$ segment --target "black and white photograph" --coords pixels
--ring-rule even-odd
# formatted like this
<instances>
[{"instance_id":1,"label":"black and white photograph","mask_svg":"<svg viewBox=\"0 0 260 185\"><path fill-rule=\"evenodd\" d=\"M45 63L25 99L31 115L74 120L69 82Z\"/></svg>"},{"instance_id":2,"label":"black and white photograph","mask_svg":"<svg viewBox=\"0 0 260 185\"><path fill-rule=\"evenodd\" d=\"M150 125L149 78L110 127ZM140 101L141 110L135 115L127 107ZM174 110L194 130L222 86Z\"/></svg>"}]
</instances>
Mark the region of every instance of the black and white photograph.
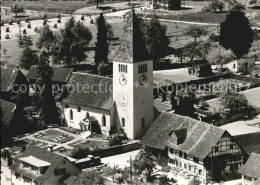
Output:
<instances>
[{"instance_id":1,"label":"black and white photograph","mask_svg":"<svg viewBox=\"0 0 260 185\"><path fill-rule=\"evenodd\" d=\"M260 185L260 0L1 0L1 51L0 55L1 67L1 131L1 185Z\"/></svg>"}]
</instances>

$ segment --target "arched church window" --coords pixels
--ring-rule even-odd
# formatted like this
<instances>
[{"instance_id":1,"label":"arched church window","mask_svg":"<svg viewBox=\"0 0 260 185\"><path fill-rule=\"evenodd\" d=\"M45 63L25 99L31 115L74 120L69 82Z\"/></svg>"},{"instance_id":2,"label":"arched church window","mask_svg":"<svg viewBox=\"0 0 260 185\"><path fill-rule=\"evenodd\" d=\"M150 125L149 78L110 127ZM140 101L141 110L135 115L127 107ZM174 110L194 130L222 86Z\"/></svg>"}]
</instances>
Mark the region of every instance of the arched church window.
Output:
<instances>
[{"instance_id":1,"label":"arched church window","mask_svg":"<svg viewBox=\"0 0 260 185\"><path fill-rule=\"evenodd\" d=\"M86 116L88 119L89 115L89 112L86 112Z\"/></svg>"},{"instance_id":2,"label":"arched church window","mask_svg":"<svg viewBox=\"0 0 260 185\"><path fill-rule=\"evenodd\" d=\"M143 117L141 123L142 121L142 129L145 129L145 119Z\"/></svg>"},{"instance_id":3,"label":"arched church window","mask_svg":"<svg viewBox=\"0 0 260 185\"><path fill-rule=\"evenodd\" d=\"M125 118L123 118L121 119L122 125L122 127L125 127Z\"/></svg>"},{"instance_id":4,"label":"arched church window","mask_svg":"<svg viewBox=\"0 0 260 185\"><path fill-rule=\"evenodd\" d=\"M123 65L123 72L125 72L125 65Z\"/></svg>"},{"instance_id":5,"label":"arched church window","mask_svg":"<svg viewBox=\"0 0 260 185\"><path fill-rule=\"evenodd\" d=\"M120 71L120 65L119 63L118 67L119 73Z\"/></svg>"},{"instance_id":6,"label":"arched church window","mask_svg":"<svg viewBox=\"0 0 260 185\"><path fill-rule=\"evenodd\" d=\"M70 110L70 120L73 120L73 112L74 111Z\"/></svg>"},{"instance_id":7,"label":"arched church window","mask_svg":"<svg viewBox=\"0 0 260 185\"><path fill-rule=\"evenodd\" d=\"M104 114L102 117L102 126L105 127L106 125L106 118Z\"/></svg>"},{"instance_id":8,"label":"arched church window","mask_svg":"<svg viewBox=\"0 0 260 185\"><path fill-rule=\"evenodd\" d=\"M78 112L81 112L81 108L80 105L77 109Z\"/></svg>"},{"instance_id":9,"label":"arched church window","mask_svg":"<svg viewBox=\"0 0 260 185\"><path fill-rule=\"evenodd\" d=\"M126 74L127 72L127 64L126 66Z\"/></svg>"},{"instance_id":10,"label":"arched church window","mask_svg":"<svg viewBox=\"0 0 260 185\"><path fill-rule=\"evenodd\" d=\"M147 64L145 64L145 72L149 71L147 69Z\"/></svg>"}]
</instances>

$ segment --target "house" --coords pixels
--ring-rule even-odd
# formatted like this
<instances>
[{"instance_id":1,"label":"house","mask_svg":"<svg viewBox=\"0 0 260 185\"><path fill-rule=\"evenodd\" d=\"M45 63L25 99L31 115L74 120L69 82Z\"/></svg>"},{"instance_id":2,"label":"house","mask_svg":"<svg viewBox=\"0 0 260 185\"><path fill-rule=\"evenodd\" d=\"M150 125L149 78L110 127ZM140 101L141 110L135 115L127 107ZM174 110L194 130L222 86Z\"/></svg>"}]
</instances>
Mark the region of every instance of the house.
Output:
<instances>
[{"instance_id":1,"label":"house","mask_svg":"<svg viewBox=\"0 0 260 185\"><path fill-rule=\"evenodd\" d=\"M122 128L130 139L138 139L142 136L154 121L153 88L153 61L149 59L145 45L134 10L132 10L126 17L126 22L124 36L122 39L120 47L113 59L113 79L106 77L82 73L73 72L68 83L68 91L66 96L61 103L63 115L68 126L83 130L85 132L94 132L89 128L93 128L92 125L88 127L85 119L94 116L95 120L91 118L90 122L98 122L100 130L103 134L108 135L112 129L116 128L117 130Z\"/></svg>"},{"instance_id":2,"label":"house","mask_svg":"<svg viewBox=\"0 0 260 185\"><path fill-rule=\"evenodd\" d=\"M241 72L245 72L250 71L254 68L255 64L255 58L254 56L252 57L247 57L239 59L234 60L230 62L225 66L231 71L236 73Z\"/></svg>"},{"instance_id":3,"label":"house","mask_svg":"<svg viewBox=\"0 0 260 185\"><path fill-rule=\"evenodd\" d=\"M61 94L66 86L74 69L73 68L59 67L57 68L52 68L53 70L53 74L52 81L55 88L55 92L58 94ZM38 77L37 66L32 66L29 70L29 71L27 75L28 81L29 79L30 84L35 84L36 81ZM33 94L35 90L34 89L30 89L31 95Z\"/></svg>"},{"instance_id":4,"label":"house","mask_svg":"<svg viewBox=\"0 0 260 185\"><path fill-rule=\"evenodd\" d=\"M260 154L252 153L251 153L249 157L249 158L245 164L240 170L239 172L242 174L242 184L245 185L259 185L260 175Z\"/></svg>"},{"instance_id":5,"label":"house","mask_svg":"<svg viewBox=\"0 0 260 185\"><path fill-rule=\"evenodd\" d=\"M54 84L62 85L67 83L70 77L70 76L74 69L73 68L59 67L57 68L52 68L53 70L53 75L52 80ZM30 84L32 84L36 82L38 74L37 70L37 66L32 66L29 70L28 75L27 73L27 77L29 80Z\"/></svg>"},{"instance_id":6,"label":"house","mask_svg":"<svg viewBox=\"0 0 260 185\"><path fill-rule=\"evenodd\" d=\"M252 153L255 153L260 155L260 132L256 132L254 133L250 133L246 134L238 135L233 136L235 139L243 149L247 152L248 156Z\"/></svg>"},{"instance_id":7,"label":"house","mask_svg":"<svg viewBox=\"0 0 260 185\"><path fill-rule=\"evenodd\" d=\"M1 98L6 101L13 102L11 103L16 103L21 101L25 103L26 102L29 95L29 83L27 79L19 69L3 68L1 68Z\"/></svg>"},{"instance_id":8,"label":"house","mask_svg":"<svg viewBox=\"0 0 260 185\"><path fill-rule=\"evenodd\" d=\"M57 154L35 146L31 145L15 160L13 165L10 166L11 172L11 183L15 185L26 185L30 184L41 185L62 185L62 180L63 182L65 175L68 179L69 176L78 176L82 171L76 167L73 163L64 156Z\"/></svg>"},{"instance_id":9,"label":"house","mask_svg":"<svg viewBox=\"0 0 260 185\"><path fill-rule=\"evenodd\" d=\"M181 9L181 2L182 4L181 0L148 0L150 1L146 1L146 8L149 9L162 9L173 10L177 10Z\"/></svg>"},{"instance_id":10,"label":"house","mask_svg":"<svg viewBox=\"0 0 260 185\"><path fill-rule=\"evenodd\" d=\"M210 180L217 181L221 181L225 173L235 173L244 165L244 161L247 156L243 149L239 146L232 136L227 131L211 125L191 118L171 113L163 112L155 121L141 140L140 143L149 148L156 153L162 153L168 157L168 162L169 166L183 170L192 175L197 176L203 182Z\"/></svg>"}]
</instances>

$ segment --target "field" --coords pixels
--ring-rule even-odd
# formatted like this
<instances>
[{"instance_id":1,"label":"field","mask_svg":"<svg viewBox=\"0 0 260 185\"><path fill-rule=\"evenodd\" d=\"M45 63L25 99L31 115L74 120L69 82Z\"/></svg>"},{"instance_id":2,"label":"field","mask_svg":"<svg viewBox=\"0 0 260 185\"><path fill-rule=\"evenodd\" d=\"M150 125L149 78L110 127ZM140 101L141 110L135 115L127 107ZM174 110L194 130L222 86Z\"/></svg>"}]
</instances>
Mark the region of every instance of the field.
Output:
<instances>
[{"instance_id":1,"label":"field","mask_svg":"<svg viewBox=\"0 0 260 185\"><path fill-rule=\"evenodd\" d=\"M69 14L80 8L89 6L93 6L96 4L94 3L88 3L85 1L15 1L16 4L21 5L26 9L31 10L43 12L43 11L48 12L58 13ZM14 1L1 1L2 5L0 6L5 6L9 7L13 5L14 3Z\"/></svg>"}]
</instances>

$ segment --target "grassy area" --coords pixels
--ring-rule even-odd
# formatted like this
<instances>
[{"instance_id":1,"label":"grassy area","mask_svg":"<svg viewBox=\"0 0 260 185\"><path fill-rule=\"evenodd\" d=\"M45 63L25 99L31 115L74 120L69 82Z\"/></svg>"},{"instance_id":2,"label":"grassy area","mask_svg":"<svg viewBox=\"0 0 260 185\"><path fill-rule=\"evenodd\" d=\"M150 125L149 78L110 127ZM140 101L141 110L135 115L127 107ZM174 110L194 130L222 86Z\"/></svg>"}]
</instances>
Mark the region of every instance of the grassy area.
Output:
<instances>
[{"instance_id":1,"label":"grassy area","mask_svg":"<svg viewBox=\"0 0 260 185\"><path fill-rule=\"evenodd\" d=\"M210 13L203 12L199 12L197 13L184 14L178 15L169 15L171 14L165 15L159 15L157 16L161 19L175 20L184 21L194 22L207 23L219 23L225 20L226 16L226 13L216 13L208 12ZM145 17L147 17L148 18L153 16L152 14Z\"/></svg>"},{"instance_id":2,"label":"grassy area","mask_svg":"<svg viewBox=\"0 0 260 185\"><path fill-rule=\"evenodd\" d=\"M85 1L14 1L2 1L2 6L6 6L9 7L13 5L15 3L19 5L22 5L25 9L39 11L44 12L42 11L57 13L62 13L67 14L72 13L76 10L81 8L90 6L94 6L97 4L93 3L88 3ZM113 3L116 1L107 1L103 3L105 4L109 3Z\"/></svg>"}]
</instances>

